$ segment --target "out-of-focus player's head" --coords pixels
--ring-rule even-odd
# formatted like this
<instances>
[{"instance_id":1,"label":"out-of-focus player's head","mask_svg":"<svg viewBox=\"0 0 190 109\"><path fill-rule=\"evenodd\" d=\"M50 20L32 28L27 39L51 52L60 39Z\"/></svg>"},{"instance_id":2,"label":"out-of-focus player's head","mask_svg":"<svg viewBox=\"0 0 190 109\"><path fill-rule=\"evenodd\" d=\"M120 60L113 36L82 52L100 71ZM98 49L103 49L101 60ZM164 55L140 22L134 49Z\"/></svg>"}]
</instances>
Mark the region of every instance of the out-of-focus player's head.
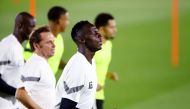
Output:
<instances>
[{"instance_id":1,"label":"out-of-focus player's head","mask_svg":"<svg viewBox=\"0 0 190 109\"><path fill-rule=\"evenodd\" d=\"M94 25L87 21L81 21L77 23L76 23L72 29L71 35L74 42L77 44L78 48L87 48L89 51L94 52L95 52L101 49L102 42L101 37L101 36L98 32L98 30Z\"/></svg>"},{"instance_id":2,"label":"out-of-focus player's head","mask_svg":"<svg viewBox=\"0 0 190 109\"><path fill-rule=\"evenodd\" d=\"M18 14L15 19L15 25L13 34L17 37L18 37L21 42L25 41L23 40L28 40L29 38L30 33L31 33L35 26L36 22L34 17L28 13L26 12L22 12Z\"/></svg>"},{"instance_id":3,"label":"out-of-focus player's head","mask_svg":"<svg viewBox=\"0 0 190 109\"><path fill-rule=\"evenodd\" d=\"M48 12L48 15L47 15L49 22L50 23L57 26L59 28L59 32L64 32L69 23L69 12L64 8L60 6L56 6L52 7Z\"/></svg>"},{"instance_id":4,"label":"out-of-focus player's head","mask_svg":"<svg viewBox=\"0 0 190 109\"><path fill-rule=\"evenodd\" d=\"M95 19L95 25L98 29L101 35L106 39L113 39L115 35L115 34L117 31L116 22L114 18L111 14L107 13L101 13L97 15Z\"/></svg>"},{"instance_id":5,"label":"out-of-focus player's head","mask_svg":"<svg viewBox=\"0 0 190 109\"><path fill-rule=\"evenodd\" d=\"M50 30L48 26L43 26L39 28L34 31L31 35L29 41L32 51L33 51L39 55L40 55L45 58L47 59L52 56L54 55L55 48L54 41L54 37L52 33L51 34Z\"/></svg>"}]
</instances>

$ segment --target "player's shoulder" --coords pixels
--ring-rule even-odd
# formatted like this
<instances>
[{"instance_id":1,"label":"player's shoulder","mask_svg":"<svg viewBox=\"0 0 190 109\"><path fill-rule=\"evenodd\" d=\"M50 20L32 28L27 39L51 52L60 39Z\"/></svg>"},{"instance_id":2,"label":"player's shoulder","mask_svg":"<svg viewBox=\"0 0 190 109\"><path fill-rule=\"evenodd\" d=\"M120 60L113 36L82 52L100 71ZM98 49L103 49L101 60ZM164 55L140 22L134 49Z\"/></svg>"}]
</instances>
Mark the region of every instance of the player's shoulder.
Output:
<instances>
[{"instance_id":1,"label":"player's shoulder","mask_svg":"<svg viewBox=\"0 0 190 109\"><path fill-rule=\"evenodd\" d=\"M2 40L0 43L0 45L1 53L5 53L3 54L6 55L9 57L10 55L10 58L15 58L15 57L19 58L20 56L21 54L22 56L22 50L21 45L17 45L19 44L14 40L17 40L13 38L15 37L10 35L8 36L3 39Z\"/></svg>"},{"instance_id":2,"label":"player's shoulder","mask_svg":"<svg viewBox=\"0 0 190 109\"><path fill-rule=\"evenodd\" d=\"M112 47L112 41L108 40L107 42L106 40L106 45L110 47Z\"/></svg>"},{"instance_id":3,"label":"player's shoulder","mask_svg":"<svg viewBox=\"0 0 190 109\"><path fill-rule=\"evenodd\" d=\"M82 57L80 53L75 53L70 59L66 66L64 70L66 71L64 72L70 72L71 73L76 72L80 72L84 71L85 67L85 63L86 64L84 60L84 59L83 55Z\"/></svg>"},{"instance_id":4,"label":"player's shoulder","mask_svg":"<svg viewBox=\"0 0 190 109\"><path fill-rule=\"evenodd\" d=\"M13 36L12 35L8 35L8 36L3 38L0 43L1 47L3 47L7 49L13 48L15 44L13 38Z\"/></svg>"},{"instance_id":5,"label":"player's shoulder","mask_svg":"<svg viewBox=\"0 0 190 109\"><path fill-rule=\"evenodd\" d=\"M83 66L81 65L85 64L86 59L83 54L82 54L79 52L76 53L71 57L70 62L74 65L78 65Z\"/></svg>"},{"instance_id":6,"label":"player's shoulder","mask_svg":"<svg viewBox=\"0 0 190 109\"><path fill-rule=\"evenodd\" d=\"M60 34L59 33L55 39L55 42L63 42L63 36Z\"/></svg>"},{"instance_id":7,"label":"player's shoulder","mask_svg":"<svg viewBox=\"0 0 190 109\"><path fill-rule=\"evenodd\" d=\"M23 49L22 45L20 43L13 34L11 34L8 36L7 37L4 41L3 45L5 46L6 45L10 51L11 51L18 54L18 53L21 54Z\"/></svg>"},{"instance_id":8,"label":"player's shoulder","mask_svg":"<svg viewBox=\"0 0 190 109\"><path fill-rule=\"evenodd\" d=\"M33 53L31 57L28 59L26 63L32 65L36 66L37 68L40 67L46 67L47 62L45 61L47 60L43 59L43 57L36 55L38 54Z\"/></svg>"},{"instance_id":9,"label":"player's shoulder","mask_svg":"<svg viewBox=\"0 0 190 109\"><path fill-rule=\"evenodd\" d=\"M57 38L63 39L63 37L60 33L59 35L58 33Z\"/></svg>"}]
</instances>

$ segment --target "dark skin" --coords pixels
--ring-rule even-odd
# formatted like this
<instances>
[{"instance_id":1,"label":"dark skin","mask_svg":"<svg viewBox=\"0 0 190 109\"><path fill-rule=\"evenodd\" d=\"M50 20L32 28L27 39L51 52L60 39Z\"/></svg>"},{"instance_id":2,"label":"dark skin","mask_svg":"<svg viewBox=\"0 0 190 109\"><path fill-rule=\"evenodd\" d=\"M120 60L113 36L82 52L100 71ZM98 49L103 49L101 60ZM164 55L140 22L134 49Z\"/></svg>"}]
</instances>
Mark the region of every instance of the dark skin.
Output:
<instances>
[{"instance_id":1,"label":"dark skin","mask_svg":"<svg viewBox=\"0 0 190 109\"><path fill-rule=\"evenodd\" d=\"M34 17L33 17L29 14L25 12L22 12L18 14L15 19L15 25L13 33L17 40L22 44L25 40L29 39L29 35L32 31L35 26L35 21ZM3 85L0 85L1 86L4 88L0 88L1 90L1 92L3 92L9 95L15 95L16 89L16 88L11 86L4 81L1 77L0 75L0 80L1 82L0 83Z\"/></svg>"},{"instance_id":2,"label":"dark skin","mask_svg":"<svg viewBox=\"0 0 190 109\"><path fill-rule=\"evenodd\" d=\"M34 17L26 15L27 14L21 14L17 15L17 16L15 20L15 25L13 33L17 39L21 44L26 40L30 39L29 38L30 33L31 33L35 26L35 21Z\"/></svg>"},{"instance_id":3,"label":"dark skin","mask_svg":"<svg viewBox=\"0 0 190 109\"><path fill-rule=\"evenodd\" d=\"M78 45L78 51L84 55L89 62L90 63L92 64L92 59L96 51L100 50L101 48L102 43L101 36L98 32L97 28L93 26L91 27L89 28L91 29L87 28L85 30L86 32L84 33L88 33L86 35L79 37L77 41L76 40L76 44Z\"/></svg>"},{"instance_id":4,"label":"dark skin","mask_svg":"<svg viewBox=\"0 0 190 109\"><path fill-rule=\"evenodd\" d=\"M77 37L75 43L77 44L78 48L78 52L82 53L86 58L89 63L92 64L92 59L95 54L95 52L101 49L102 42L101 37L101 36L98 32L97 28L96 27L92 25L88 25L88 26L84 28L83 32L85 33L83 34L82 35ZM78 103L66 98L62 98L61 102L60 109L75 109L77 104Z\"/></svg>"}]
</instances>

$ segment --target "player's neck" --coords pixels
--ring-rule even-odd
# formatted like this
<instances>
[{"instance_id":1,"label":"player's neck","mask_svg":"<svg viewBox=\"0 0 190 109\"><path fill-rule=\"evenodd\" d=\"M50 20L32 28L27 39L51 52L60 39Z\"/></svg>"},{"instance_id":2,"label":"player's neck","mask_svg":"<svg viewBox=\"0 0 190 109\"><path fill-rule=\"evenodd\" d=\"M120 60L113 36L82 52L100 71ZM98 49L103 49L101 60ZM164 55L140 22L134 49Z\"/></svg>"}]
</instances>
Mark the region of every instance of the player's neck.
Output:
<instances>
[{"instance_id":1,"label":"player's neck","mask_svg":"<svg viewBox=\"0 0 190 109\"><path fill-rule=\"evenodd\" d=\"M105 43L107 40L103 35L102 38L102 43Z\"/></svg>"},{"instance_id":2,"label":"player's neck","mask_svg":"<svg viewBox=\"0 0 190 109\"><path fill-rule=\"evenodd\" d=\"M24 41L24 39L22 39L22 37L18 32L14 31L13 34L15 37L19 42L21 45Z\"/></svg>"},{"instance_id":3,"label":"player's neck","mask_svg":"<svg viewBox=\"0 0 190 109\"><path fill-rule=\"evenodd\" d=\"M58 37L57 36L60 32L59 27L58 29L58 25L54 24L56 23L50 22L49 25L51 31L54 36L54 37Z\"/></svg>"},{"instance_id":4,"label":"player's neck","mask_svg":"<svg viewBox=\"0 0 190 109\"><path fill-rule=\"evenodd\" d=\"M95 53L96 52L92 52L90 51L86 48L87 49L80 47L78 48L78 52L79 52L84 55L90 64L92 64L92 59Z\"/></svg>"},{"instance_id":5,"label":"player's neck","mask_svg":"<svg viewBox=\"0 0 190 109\"><path fill-rule=\"evenodd\" d=\"M45 56L40 52L36 50L35 52L34 50L34 53L43 58L47 61L48 61L48 57Z\"/></svg>"}]
</instances>

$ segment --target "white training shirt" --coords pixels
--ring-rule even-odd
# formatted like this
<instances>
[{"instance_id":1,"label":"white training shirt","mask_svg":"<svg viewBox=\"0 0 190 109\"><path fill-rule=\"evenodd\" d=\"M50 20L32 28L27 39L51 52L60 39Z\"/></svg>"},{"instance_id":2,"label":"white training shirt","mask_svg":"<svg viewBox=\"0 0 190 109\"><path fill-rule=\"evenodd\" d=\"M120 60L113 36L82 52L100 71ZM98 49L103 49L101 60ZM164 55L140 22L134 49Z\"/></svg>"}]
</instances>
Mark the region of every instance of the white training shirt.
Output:
<instances>
[{"instance_id":1,"label":"white training shirt","mask_svg":"<svg viewBox=\"0 0 190 109\"><path fill-rule=\"evenodd\" d=\"M58 101L56 103L58 108L60 104L62 98L66 98L71 100L78 103L76 107L80 109L91 109L93 106L97 85L97 81L95 63L93 59L92 64L89 63L84 55L79 52L77 52L69 61L64 69L62 74L59 80L56 88L57 100Z\"/></svg>"},{"instance_id":2,"label":"white training shirt","mask_svg":"<svg viewBox=\"0 0 190 109\"><path fill-rule=\"evenodd\" d=\"M0 71L1 77L5 82L11 86L15 87L16 88L19 82L20 78L21 70L24 64L23 51L22 45L19 42L13 34L9 35L9 36L4 38L0 43Z\"/></svg>"},{"instance_id":3,"label":"white training shirt","mask_svg":"<svg viewBox=\"0 0 190 109\"><path fill-rule=\"evenodd\" d=\"M39 105L44 109L54 109L56 97L55 99L55 87L56 81L52 71L46 59L42 57L37 55L38 54L33 53L33 55L29 59L24 66L21 77L22 82L19 87L25 87L25 89L28 93L29 96Z\"/></svg>"}]
</instances>

